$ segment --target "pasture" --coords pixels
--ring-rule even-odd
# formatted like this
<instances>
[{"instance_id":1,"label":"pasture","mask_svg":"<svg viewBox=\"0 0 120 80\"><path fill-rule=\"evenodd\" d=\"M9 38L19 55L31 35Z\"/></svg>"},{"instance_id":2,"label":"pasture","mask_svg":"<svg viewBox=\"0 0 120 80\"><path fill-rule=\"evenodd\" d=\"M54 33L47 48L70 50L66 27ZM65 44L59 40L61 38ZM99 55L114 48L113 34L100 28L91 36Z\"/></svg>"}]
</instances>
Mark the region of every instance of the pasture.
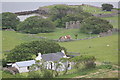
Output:
<instances>
[{"instance_id":1,"label":"pasture","mask_svg":"<svg viewBox=\"0 0 120 80\"><path fill-rule=\"evenodd\" d=\"M78 39L80 39L90 37L90 35L82 33L80 33L78 29L68 29L70 30L64 29L56 29L56 31L51 33L46 33L32 34L26 34L20 33L13 31L2 31L3 35L2 37L3 41L2 45L3 44L2 48L4 52L5 51L13 49L17 44L18 46L20 43L27 42L35 40L40 40L42 36L43 37L46 37L48 39L59 39L59 37L67 35L71 35L71 36L74 40L75 38L74 34L78 34ZM91 35L94 36L98 36L96 35Z\"/></svg>"},{"instance_id":2,"label":"pasture","mask_svg":"<svg viewBox=\"0 0 120 80\"><path fill-rule=\"evenodd\" d=\"M107 11L102 11L102 9L100 8L89 6L84 5L80 7L84 8L83 9L84 11L94 14L92 13L97 14L108 14L113 13L115 12Z\"/></svg>"},{"instance_id":3,"label":"pasture","mask_svg":"<svg viewBox=\"0 0 120 80\"><path fill-rule=\"evenodd\" d=\"M118 35L119 34L115 33L111 36L102 37L86 40L75 41L67 42L58 42L60 45L66 48L68 52L67 54L73 55L77 55L69 53L70 52L80 53L80 55L91 55L96 57L97 62L101 62L99 63L106 62L110 62L115 65L118 65ZM78 34L78 39L81 39L90 37L90 35L91 34L86 34L79 32L79 29L63 29L58 28L54 31L56 32L48 33L30 34L26 34L13 31L0 31L0 38L1 36L0 43L0 60L2 57L1 53L3 50L3 59L4 57L4 53L11 50L12 49L16 46L20 44L25 42L29 42L35 40L41 40L42 36L43 38L52 39L59 39L59 37L67 35L71 35L72 38L75 39L75 34ZM112 12L107 12L103 11L99 8L84 6L81 7L87 12L93 13L96 14L103 14L114 13ZM88 77L96 78L101 77L99 78L106 77L116 77L117 75L116 73L112 72L107 72L103 73L101 70L101 73L96 75L89 75L86 77L84 78L90 78ZM83 71L73 74L61 76L63 78L74 77L82 75L84 75L96 72L99 69L93 69L95 70L91 70ZM118 28L118 15L115 15L117 16L102 18L103 19L108 20L112 24L114 28ZM6 77L13 77L13 75L8 74L10 73L5 73L4 71L3 75ZM96 36L98 35L92 34L91 36ZM27 74L22 74L25 75ZM52 7L51 5L50 7ZM108 45L110 46L107 46Z\"/></svg>"},{"instance_id":4,"label":"pasture","mask_svg":"<svg viewBox=\"0 0 120 80\"><path fill-rule=\"evenodd\" d=\"M83 55L91 55L96 57L97 59L97 61L104 62L102 61L108 62L112 62L114 64L118 64L118 34L115 34L111 36L102 37L93 39L85 40L78 41L68 42L63 42L59 43L60 45L65 47L66 49L67 47L68 52L77 52ZM109 45L111 46L106 46Z\"/></svg>"},{"instance_id":5,"label":"pasture","mask_svg":"<svg viewBox=\"0 0 120 80\"><path fill-rule=\"evenodd\" d=\"M102 37L93 39L85 40L76 41L68 42L59 42L60 45L66 48L68 52L76 52L80 53L84 55L92 55L96 57L97 59L97 61L104 62L102 61L112 62L113 64L117 64L118 60L118 34L115 34L111 36ZM20 44L21 43L27 42L35 40L40 40L39 36L48 37L48 39L54 39L59 38L60 35L65 35L70 34L74 39L74 35L73 33L77 31L73 30L68 30L68 33L67 30L65 32L61 33L61 32L65 30L59 30L58 28L58 31L53 33L42 33L34 35L26 34L18 33L14 31L3 31L3 39L2 37L3 41L3 46L2 44L3 51L7 51L13 49L15 46ZM78 34L80 35L79 38L85 38L90 36L86 34L85 34ZM108 48L107 45L110 45ZM95 36L94 34L93 36ZM90 47L92 48L89 48Z\"/></svg>"}]
</instances>

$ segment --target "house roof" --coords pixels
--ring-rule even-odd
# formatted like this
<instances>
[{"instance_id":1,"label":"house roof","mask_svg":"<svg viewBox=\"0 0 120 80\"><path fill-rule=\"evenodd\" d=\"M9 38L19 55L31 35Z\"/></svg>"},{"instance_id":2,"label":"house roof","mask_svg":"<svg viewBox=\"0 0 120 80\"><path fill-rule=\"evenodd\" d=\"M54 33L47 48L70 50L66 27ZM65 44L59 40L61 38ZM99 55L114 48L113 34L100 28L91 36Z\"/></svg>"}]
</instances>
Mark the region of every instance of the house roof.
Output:
<instances>
[{"instance_id":1,"label":"house roof","mask_svg":"<svg viewBox=\"0 0 120 80\"><path fill-rule=\"evenodd\" d=\"M59 61L62 57L63 59L64 53L60 52L59 52L55 53L50 53L41 55L42 59L46 61ZM16 63L19 67L23 67L32 66L30 65L35 64L35 60L28 60L30 61L26 61L16 62Z\"/></svg>"},{"instance_id":2,"label":"house roof","mask_svg":"<svg viewBox=\"0 0 120 80\"><path fill-rule=\"evenodd\" d=\"M16 63L19 67L23 67L30 66L33 64L35 64L35 60L28 60L30 61L26 61L16 62Z\"/></svg>"},{"instance_id":3,"label":"house roof","mask_svg":"<svg viewBox=\"0 0 120 80\"><path fill-rule=\"evenodd\" d=\"M62 57L63 59L64 53L60 52L56 52L58 53L52 53L44 54L41 56L43 60L48 61L59 61Z\"/></svg>"}]
</instances>

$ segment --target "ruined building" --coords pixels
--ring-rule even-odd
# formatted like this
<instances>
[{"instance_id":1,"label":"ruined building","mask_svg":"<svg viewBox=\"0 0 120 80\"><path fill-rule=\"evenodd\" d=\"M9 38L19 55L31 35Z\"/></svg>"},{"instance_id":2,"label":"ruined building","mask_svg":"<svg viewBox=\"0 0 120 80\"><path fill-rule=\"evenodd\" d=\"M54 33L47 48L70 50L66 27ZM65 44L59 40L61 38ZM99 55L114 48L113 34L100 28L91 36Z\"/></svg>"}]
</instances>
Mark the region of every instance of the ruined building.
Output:
<instances>
[{"instance_id":1,"label":"ruined building","mask_svg":"<svg viewBox=\"0 0 120 80\"><path fill-rule=\"evenodd\" d=\"M76 29L80 28L80 21L69 21L71 22L66 22L66 29Z\"/></svg>"}]
</instances>

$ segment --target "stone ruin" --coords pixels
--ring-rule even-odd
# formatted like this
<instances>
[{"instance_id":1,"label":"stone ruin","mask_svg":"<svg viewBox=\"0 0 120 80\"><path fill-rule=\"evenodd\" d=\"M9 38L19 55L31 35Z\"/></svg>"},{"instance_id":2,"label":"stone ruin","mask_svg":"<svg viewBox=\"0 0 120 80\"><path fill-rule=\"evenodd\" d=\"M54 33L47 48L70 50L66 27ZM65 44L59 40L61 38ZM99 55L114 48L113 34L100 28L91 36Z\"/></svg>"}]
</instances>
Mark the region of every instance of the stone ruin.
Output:
<instances>
[{"instance_id":1,"label":"stone ruin","mask_svg":"<svg viewBox=\"0 0 120 80\"><path fill-rule=\"evenodd\" d=\"M71 22L66 22L66 29L76 29L80 28L80 21L69 21Z\"/></svg>"}]
</instances>

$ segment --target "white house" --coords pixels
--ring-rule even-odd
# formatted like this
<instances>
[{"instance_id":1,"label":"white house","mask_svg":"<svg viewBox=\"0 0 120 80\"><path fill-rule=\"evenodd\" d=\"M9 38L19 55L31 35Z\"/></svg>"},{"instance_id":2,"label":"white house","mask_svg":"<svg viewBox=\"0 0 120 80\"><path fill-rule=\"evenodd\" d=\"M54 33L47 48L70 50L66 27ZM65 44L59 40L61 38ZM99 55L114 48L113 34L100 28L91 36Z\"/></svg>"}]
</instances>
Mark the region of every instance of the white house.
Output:
<instances>
[{"instance_id":1,"label":"white house","mask_svg":"<svg viewBox=\"0 0 120 80\"><path fill-rule=\"evenodd\" d=\"M23 61L14 63L13 65L12 63L12 67L14 67L18 69L19 73L25 72L29 72L29 67L32 65L37 63L35 63L37 59L38 60L44 60L45 62L45 66L48 70L49 69L55 70L56 68L56 63L54 63L54 61L58 61L59 63L60 64L62 65L56 70L59 71L64 71L65 70L65 66L69 64L68 70L69 70L73 67L70 66L73 65L69 62L63 62L65 63L59 62L60 59L63 58L70 58L66 56L64 50L60 51L62 52L52 53L50 53L41 55L41 53L38 53L38 55L35 59L35 60Z\"/></svg>"}]
</instances>

